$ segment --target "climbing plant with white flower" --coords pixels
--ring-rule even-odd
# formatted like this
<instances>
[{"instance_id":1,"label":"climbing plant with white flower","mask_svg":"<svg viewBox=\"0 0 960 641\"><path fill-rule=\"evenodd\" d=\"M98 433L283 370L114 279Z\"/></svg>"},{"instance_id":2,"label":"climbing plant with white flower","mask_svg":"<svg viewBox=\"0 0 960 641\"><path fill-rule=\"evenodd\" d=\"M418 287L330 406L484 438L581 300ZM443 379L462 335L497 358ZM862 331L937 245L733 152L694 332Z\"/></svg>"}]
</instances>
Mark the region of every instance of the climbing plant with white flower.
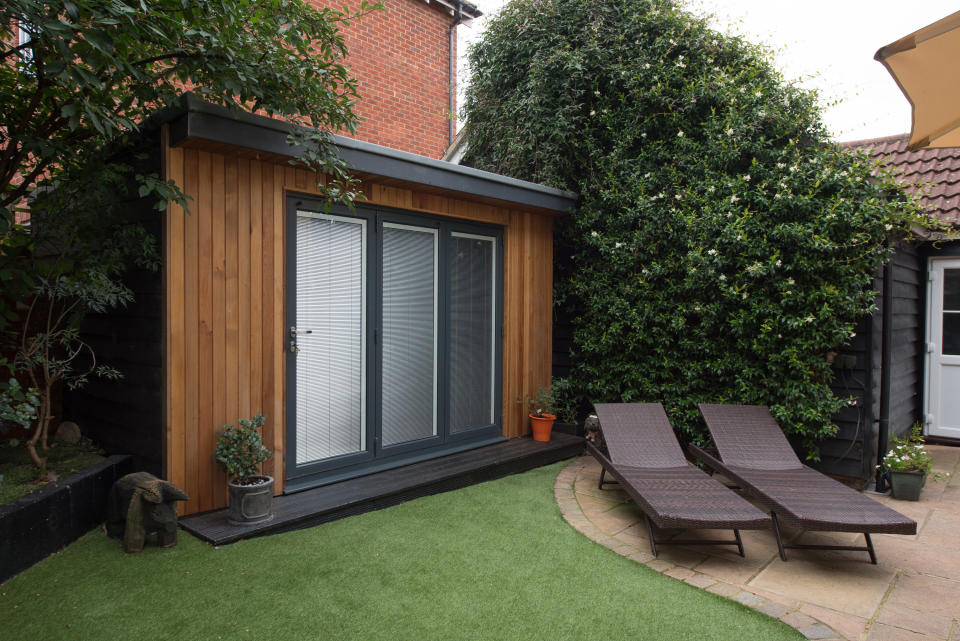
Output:
<instances>
[{"instance_id":1,"label":"climbing plant with white flower","mask_svg":"<svg viewBox=\"0 0 960 641\"><path fill-rule=\"evenodd\" d=\"M818 442L836 430L832 416L846 404L829 389L832 371L825 355L846 345L858 319L874 310L873 276L890 255L890 243L922 220L913 202L883 176L875 177L873 161L832 144L821 122L814 95L784 81L764 51L737 38L720 34L670 0L513 0L489 23L485 36L470 51L472 75L464 110L471 127L466 164L581 193L581 207L556 223L560 258L555 299L575 318L571 376L564 386L583 407L598 401L662 401L686 441L705 439L696 404L701 401L767 404L788 433L797 435L814 458Z\"/></svg>"}]
</instances>

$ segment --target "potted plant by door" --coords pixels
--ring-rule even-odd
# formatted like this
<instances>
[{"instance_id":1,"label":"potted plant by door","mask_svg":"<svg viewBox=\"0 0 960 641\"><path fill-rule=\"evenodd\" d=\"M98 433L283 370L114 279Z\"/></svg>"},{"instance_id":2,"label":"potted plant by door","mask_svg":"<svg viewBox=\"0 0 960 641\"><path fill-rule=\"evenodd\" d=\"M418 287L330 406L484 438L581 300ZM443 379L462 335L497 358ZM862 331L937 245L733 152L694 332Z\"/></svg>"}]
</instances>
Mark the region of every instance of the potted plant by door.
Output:
<instances>
[{"instance_id":1,"label":"potted plant by door","mask_svg":"<svg viewBox=\"0 0 960 641\"><path fill-rule=\"evenodd\" d=\"M885 470L890 482L892 495L895 499L917 501L927 476L932 466L932 459L924 448L921 425L915 424L907 438L903 439L894 438L891 442L892 446L889 452L884 456L881 467Z\"/></svg>"},{"instance_id":2,"label":"potted plant by door","mask_svg":"<svg viewBox=\"0 0 960 641\"><path fill-rule=\"evenodd\" d=\"M556 415L556 400L551 387L541 387L535 396L527 400L530 410L529 416L533 435L533 440L543 442L549 442Z\"/></svg>"},{"instance_id":3,"label":"potted plant by door","mask_svg":"<svg viewBox=\"0 0 960 641\"><path fill-rule=\"evenodd\" d=\"M271 452L262 442L262 435L260 431L265 422L265 415L261 414L251 419L238 419L238 426L224 424L218 431L218 438L214 455L215 460L223 466L229 478L229 521L236 525L247 525L267 522L273 518L272 503L274 478L260 474L260 465L271 456Z\"/></svg>"}]
</instances>

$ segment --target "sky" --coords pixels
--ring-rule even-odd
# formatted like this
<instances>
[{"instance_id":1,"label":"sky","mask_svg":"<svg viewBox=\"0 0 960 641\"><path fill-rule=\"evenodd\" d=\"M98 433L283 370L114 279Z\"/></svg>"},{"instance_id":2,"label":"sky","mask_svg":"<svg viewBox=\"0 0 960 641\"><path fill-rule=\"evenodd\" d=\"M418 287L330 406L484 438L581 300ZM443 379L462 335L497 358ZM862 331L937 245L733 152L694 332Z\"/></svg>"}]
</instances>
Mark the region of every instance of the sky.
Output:
<instances>
[{"instance_id":1,"label":"sky","mask_svg":"<svg viewBox=\"0 0 960 641\"><path fill-rule=\"evenodd\" d=\"M936 0L811 0L787 2L783 0L686 0L687 7L698 15L713 15L713 26L723 32L741 35L749 41L764 45L773 51L776 64L787 80L818 91L826 125L836 141L858 140L905 133L910 130L911 117L909 104L885 68L872 58L879 48L960 9L956 1ZM481 37L488 16L494 15L506 0L471 0L486 16L460 29L460 82L462 88L467 79L465 52L467 44Z\"/></svg>"}]
</instances>

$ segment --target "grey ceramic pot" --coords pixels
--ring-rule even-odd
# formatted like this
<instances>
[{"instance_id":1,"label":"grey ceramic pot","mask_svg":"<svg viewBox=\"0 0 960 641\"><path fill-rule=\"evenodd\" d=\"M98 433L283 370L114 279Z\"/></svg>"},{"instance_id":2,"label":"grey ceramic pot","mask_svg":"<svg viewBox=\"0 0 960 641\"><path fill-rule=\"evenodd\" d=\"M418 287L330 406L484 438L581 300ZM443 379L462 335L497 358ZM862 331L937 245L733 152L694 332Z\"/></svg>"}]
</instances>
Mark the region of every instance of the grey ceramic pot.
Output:
<instances>
[{"instance_id":1,"label":"grey ceramic pot","mask_svg":"<svg viewBox=\"0 0 960 641\"><path fill-rule=\"evenodd\" d=\"M918 501L925 479L925 473L918 471L900 471L892 470L888 473L890 478L891 490L893 498L901 500Z\"/></svg>"},{"instance_id":2,"label":"grey ceramic pot","mask_svg":"<svg viewBox=\"0 0 960 641\"><path fill-rule=\"evenodd\" d=\"M258 476L259 483L248 485L241 485L232 480L228 483L229 489L229 522L236 525L247 525L267 522L273 519L272 504L274 479L269 476Z\"/></svg>"}]
</instances>

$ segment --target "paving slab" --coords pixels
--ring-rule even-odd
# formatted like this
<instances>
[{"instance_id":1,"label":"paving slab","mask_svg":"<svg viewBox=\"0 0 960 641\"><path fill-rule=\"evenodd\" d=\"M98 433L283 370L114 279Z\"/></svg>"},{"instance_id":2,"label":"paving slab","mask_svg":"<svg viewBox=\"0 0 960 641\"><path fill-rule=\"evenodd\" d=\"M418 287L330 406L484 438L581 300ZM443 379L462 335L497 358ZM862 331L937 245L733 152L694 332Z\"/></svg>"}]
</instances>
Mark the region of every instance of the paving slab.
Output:
<instances>
[{"instance_id":1,"label":"paving slab","mask_svg":"<svg viewBox=\"0 0 960 641\"><path fill-rule=\"evenodd\" d=\"M896 574L896 570L882 566L875 566L861 560L853 561L832 559L828 561L821 559L814 561L793 559L788 562L772 563L752 580L748 585L768 590L809 603L828 607L869 619L876 611Z\"/></svg>"},{"instance_id":2,"label":"paving slab","mask_svg":"<svg viewBox=\"0 0 960 641\"><path fill-rule=\"evenodd\" d=\"M918 633L881 623L875 623L871 627L866 637L865 641L942 641L942 639Z\"/></svg>"}]
</instances>

